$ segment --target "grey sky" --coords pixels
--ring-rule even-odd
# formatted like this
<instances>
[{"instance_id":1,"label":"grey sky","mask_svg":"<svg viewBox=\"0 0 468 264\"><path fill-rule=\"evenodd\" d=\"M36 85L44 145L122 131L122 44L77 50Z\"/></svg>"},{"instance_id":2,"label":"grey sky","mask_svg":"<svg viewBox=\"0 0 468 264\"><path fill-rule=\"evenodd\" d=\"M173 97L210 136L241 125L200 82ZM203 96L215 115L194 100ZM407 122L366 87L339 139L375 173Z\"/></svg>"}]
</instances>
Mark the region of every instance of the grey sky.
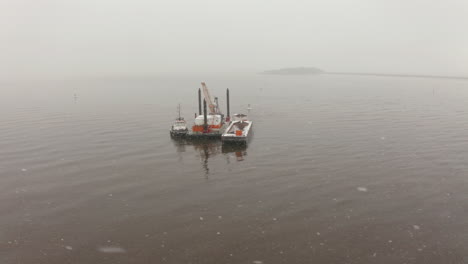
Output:
<instances>
[{"instance_id":1,"label":"grey sky","mask_svg":"<svg viewBox=\"0 0 468 264\"><path fill-rule=\"evenodd\" d=\"M314 66L330 71L347 71L452 75L468 75L468 1L464 0L328 0L308 1L238 0L234 1L204 0L145 1L140 0L0 0L0 65L1 77L97 75L128 74L150 74L164 72L201 72L258 71L275 68L299 66Z\"/></svg>"}]
</instances>

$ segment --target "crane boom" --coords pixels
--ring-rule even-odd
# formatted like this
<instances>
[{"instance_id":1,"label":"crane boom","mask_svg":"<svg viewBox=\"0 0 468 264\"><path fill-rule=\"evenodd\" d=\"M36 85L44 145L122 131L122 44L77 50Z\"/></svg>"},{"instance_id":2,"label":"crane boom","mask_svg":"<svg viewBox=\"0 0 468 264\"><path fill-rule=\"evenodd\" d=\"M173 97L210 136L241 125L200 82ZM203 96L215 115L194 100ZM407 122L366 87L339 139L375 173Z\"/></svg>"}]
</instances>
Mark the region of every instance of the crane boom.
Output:
<instances>
[{"instance_id":1,"label":"crane boom","mask_svg":"<svg viewBox=\"0 0 468 264\"><path fill-rule=\"evenodd\" d=\"M206 100L206 104L207 103L210 110L210 114L218 114L216 110L216 106L214 105L205 82L201 82L202 87L205 100Z\"/></svg>"}]
</instances>

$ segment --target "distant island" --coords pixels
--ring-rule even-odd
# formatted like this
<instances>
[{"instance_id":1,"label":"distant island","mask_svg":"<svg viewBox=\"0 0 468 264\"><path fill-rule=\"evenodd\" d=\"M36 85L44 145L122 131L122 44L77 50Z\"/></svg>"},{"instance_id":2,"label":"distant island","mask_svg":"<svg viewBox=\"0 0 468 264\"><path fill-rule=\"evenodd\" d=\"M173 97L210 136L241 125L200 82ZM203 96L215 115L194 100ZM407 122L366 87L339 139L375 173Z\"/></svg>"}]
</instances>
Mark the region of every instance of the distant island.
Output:
<instances>
[{"instance_id":1,"label":"distant island","mask_svg":"<svg viewBox=\"0 0 468 264\"><path fill-rule=\"evenodd\" d=\"M273 70L269 70L262 72L262 74L281 75L311 75L324 73L324 71L320 69L312 67L296 67L292 68L285 68Z\"/></svg>"}]
</instances>

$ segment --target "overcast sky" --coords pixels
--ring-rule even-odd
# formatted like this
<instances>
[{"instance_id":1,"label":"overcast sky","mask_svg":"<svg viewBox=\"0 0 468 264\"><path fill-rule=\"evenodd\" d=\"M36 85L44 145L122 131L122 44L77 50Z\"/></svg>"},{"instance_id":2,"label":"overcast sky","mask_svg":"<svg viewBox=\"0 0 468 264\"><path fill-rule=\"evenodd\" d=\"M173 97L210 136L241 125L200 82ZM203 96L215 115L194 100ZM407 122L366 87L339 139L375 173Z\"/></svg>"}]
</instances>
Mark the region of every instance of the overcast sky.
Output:
<instances>
[{"instance_id":1,"label":"overcast sky","mask_svg":"<svg viewBox=\"0 0 468 264\"><path fill-rule=\"evenodd\" d=\"M170 0L0 0L0 65L1 77L33 76L132 75L178 72L244 72L296 66L314 66L330 71L369 72L451 75L468 75L468 0L309 0L305 1L283 0Z\"/></svg>"}]
</instances>

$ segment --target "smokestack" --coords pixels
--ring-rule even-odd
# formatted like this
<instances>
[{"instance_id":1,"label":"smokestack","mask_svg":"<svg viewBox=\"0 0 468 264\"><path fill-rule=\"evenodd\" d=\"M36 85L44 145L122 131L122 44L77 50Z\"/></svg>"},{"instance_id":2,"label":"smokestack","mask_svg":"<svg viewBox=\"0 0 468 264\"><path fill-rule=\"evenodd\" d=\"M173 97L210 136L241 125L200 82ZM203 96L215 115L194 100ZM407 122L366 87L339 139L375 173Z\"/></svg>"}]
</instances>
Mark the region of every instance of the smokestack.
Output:
<instances>
[{"instance_id":1,"label":"smokestack","mask_svg":"<svg viewBox=\"0 0 468 264\"><path fill-rule=\"evenodd\" d=\"M204 120L204 126L203 130L205 130L202 132L207 133L208 131L207 116L207 110L206 101L204 98L203 103L203 108L204 112L203 110Z\"/></svg>"},{"instance_id":2,"label":"smokestack","mask_svg":"<svg viewBox=\"0 0 468 264\"><path fill-rule=\"evenodd\" d=\"M230 98L229 100L230 96L229 98L230 94L229 96L229 91L228 87L226 91L227 103L227 118L226 118L229 123L230 119Z\"/></svg>"},{"instance_id":3,"label":"smokestack","mask_svg":"<svg viewBox=\"0 0 468 264\"><path fill-rule=\"evenodd\" d=\"M199 87L198 94L198 101L199 111L199 115L203 114L202 113L201 98L201 90Z\"/></svg>"}]
</instances>

